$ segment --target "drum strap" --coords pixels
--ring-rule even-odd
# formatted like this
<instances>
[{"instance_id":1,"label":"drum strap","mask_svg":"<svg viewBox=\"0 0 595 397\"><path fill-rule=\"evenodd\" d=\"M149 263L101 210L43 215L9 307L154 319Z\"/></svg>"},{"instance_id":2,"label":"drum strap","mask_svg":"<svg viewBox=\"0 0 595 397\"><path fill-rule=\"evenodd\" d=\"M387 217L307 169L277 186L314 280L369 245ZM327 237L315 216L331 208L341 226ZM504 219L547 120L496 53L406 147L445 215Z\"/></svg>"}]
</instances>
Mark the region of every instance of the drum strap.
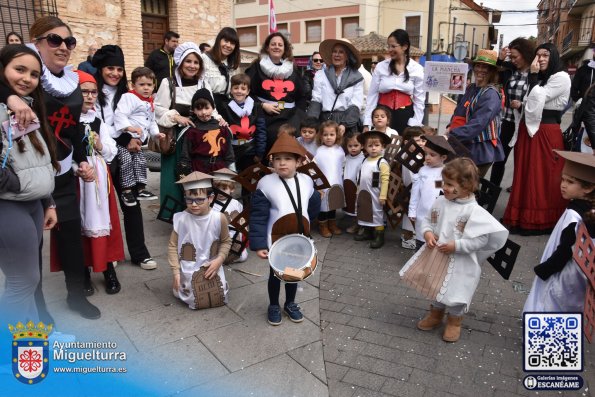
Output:
<instances>
[{"instance_id":1,"label":"drum strap","mask_svg":"<svg viewBox=\"0 0 595 397\"><path fill-rule=\"evenodd\" d=\"M297 204L286 181L281 177L280 178L289 196L290 200L295 212L297 217L297 221L298 231L300 234L304 235L304 229L302 212L302 208L300 188L298 179L296 174L294 177L296 187L297 197Z\"/></svg>"}]
</instances>

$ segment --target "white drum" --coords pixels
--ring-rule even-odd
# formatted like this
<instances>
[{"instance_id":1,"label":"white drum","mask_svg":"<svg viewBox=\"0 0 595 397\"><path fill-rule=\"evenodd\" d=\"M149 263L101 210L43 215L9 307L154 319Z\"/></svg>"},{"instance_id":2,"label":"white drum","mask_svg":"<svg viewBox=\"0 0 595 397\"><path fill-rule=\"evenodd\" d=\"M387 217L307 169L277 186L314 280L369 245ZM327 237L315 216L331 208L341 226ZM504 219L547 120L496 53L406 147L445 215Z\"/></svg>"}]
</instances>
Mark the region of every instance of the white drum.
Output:
<instances>
[{"instance_id":1,"label":"white drum","mask_svg":"<svg viewBox=\"0 0 595 397\"><path fill-rule=\"evenodd\" d=\"M306 279L315 271L317 264L317 252L312 240L301 234L290 234L279 239L270 247L268 257L270 265L276 277L285 282L298 282Z\"/></svg>"}]
</instances>

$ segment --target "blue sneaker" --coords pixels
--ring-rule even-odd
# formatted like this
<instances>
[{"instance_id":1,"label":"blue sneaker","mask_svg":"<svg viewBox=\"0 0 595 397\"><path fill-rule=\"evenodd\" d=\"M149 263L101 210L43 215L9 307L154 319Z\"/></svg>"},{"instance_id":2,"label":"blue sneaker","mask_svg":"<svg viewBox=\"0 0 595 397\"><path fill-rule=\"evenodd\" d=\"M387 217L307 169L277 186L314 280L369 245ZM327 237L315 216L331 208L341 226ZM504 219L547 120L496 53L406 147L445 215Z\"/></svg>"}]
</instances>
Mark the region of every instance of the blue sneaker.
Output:
<instances>
[{"instance_id":1,"label":"blue sneaker","mask_svg":"<svg viewBox=\"0 0 595 397\"><path fill-rule=\"evenodd\" d=\"M303 321L303 314L301 313L299 305L294 302L290 302L292 303L286 303L284 310L287 315L292 322L298 323Z\"/></svg>"},{"instance_id":2,"label":"blue sneaker","mask_svg":"<svg viewBox=\"0 0 595 397\"><path fill-rule=\"evenodd\" d=\"M281 310L279 305L269 305L268 310L268 323L274 326L280 325L282 322L282 317Z\"/></svg>"}]
</instances>

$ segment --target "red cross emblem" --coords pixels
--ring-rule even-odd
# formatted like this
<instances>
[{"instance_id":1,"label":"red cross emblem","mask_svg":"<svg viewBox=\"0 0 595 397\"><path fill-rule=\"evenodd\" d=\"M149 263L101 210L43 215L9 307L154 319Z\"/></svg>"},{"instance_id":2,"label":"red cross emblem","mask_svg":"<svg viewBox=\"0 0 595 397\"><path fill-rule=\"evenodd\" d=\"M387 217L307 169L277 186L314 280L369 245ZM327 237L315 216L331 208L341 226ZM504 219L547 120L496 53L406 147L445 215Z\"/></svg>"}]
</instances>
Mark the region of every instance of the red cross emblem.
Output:
<instances>
[{"instance_id":1,"label":"red cross emblem","mask_svg":"<svg viewBox=\"0 0 595 397\"><path fill-rule=\"evenodd\" d=\"M19 364L21 368L25 371L30 372L35 372L41 367L42 363L41 355L37 351L30 349L23 352L19 358Z\"/></svg>"},{"instance_id":2,"label":"red cross emblem","mask_svg":"<svg viewBox=\"0 0 595 397\"><path fill-rule=\"evenodd\" d=\"M286 97L289 92L293 92L295 88L294 83L290 80L286 80L274 79L272 80L263 80L262 84L263 89L270 91L272 97L279 101L280 100Z\"/></svg>"},{"instance_id":3,"label":"red cross emblem","mask_svg":"<svg viewBox=\"0 0 595 397\"><path fill-rule=\"evenodd\" d=\"M68 107L64 106L59 109L60 110L55 112L50 116L48 118L52 127L56 126L55 127L55 135L59 136L62 129L65 128L76 125L76 123Z\"/></svg>"},{"instance_id":4,"label":"red cross emblem","mask_svg":"<svg viewBox=\"0 0 595 397\"><path fill-rule=\"evenodd\" d=\"M233 134L236 139L243 139L247 140L252 139L255 129L254 125L250 126L250 124L248 116L243 116L240 121L240 125L231 125L230 128Z\"/></svg>"}]
</instances>

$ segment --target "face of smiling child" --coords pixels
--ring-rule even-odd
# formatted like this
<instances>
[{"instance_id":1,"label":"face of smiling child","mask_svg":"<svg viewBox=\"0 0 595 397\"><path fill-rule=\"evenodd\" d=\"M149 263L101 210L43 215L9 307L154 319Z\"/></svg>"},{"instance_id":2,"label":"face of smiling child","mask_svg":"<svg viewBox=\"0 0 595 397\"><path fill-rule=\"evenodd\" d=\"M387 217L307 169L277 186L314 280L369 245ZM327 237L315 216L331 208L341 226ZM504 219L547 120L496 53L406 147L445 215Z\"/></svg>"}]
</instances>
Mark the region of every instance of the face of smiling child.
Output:
<instances>
[{"instance_id":1,"label":"face of smiling child","mask_svg":"<svg viewBox=\"0 0 595 397\"><path fill-rule=\"evenodd\" d=\"M448 178L443 176L443 180L442 189L444 193L445 198L450 201L459 198L466 198L470 196L471 192L462 187L458 182L453 179Z\"/></svg>"}]
</instances>

